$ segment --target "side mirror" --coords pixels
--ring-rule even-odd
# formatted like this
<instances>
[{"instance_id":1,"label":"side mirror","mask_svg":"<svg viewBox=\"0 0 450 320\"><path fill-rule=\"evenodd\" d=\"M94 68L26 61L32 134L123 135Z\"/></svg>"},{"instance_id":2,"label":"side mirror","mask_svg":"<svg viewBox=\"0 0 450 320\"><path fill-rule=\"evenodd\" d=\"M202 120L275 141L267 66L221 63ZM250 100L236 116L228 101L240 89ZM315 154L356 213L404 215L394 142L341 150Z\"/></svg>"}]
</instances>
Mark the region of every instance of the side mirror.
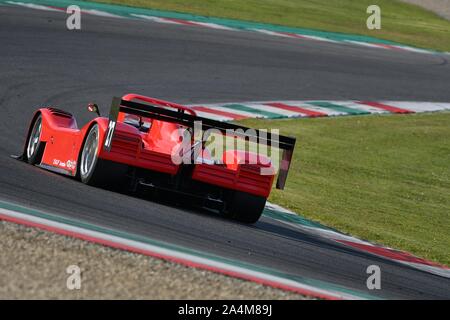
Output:
<instances>
[{"instance_id":1,"label":"side mirror","mask_svg":"<svg viewBox=\"0 0 450 320\"><path fill-rule=\"evenodd\" d=\"M89 112L95 112L100 118L100 113L98 105L94 103L89 103L87 108Z\"/></svg>"}]
</instances>

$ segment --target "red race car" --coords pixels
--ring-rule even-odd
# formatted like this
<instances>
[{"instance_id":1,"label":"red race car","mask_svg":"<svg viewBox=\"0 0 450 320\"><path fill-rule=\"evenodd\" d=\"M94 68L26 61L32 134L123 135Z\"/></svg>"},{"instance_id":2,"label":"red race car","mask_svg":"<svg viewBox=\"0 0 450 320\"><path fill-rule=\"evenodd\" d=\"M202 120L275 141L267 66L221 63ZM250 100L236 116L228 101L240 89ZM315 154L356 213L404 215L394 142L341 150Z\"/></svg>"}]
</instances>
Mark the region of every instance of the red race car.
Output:
<instances>
[{"instance_id":1,"label":"red race car","mask_svg":"<svg viewBox=\"0 0 450 320\"><path fill-rule=\"evenodd\" d=\"M244 141L246 146L252 142L274 146L283 152L276 187L283 190L295 143L295 138L277 135L229 123L198 117L193 108L153 98L128 93L121 98L113 98L109 118L101 117L97 105L89 103L88 110L97 113L97 117L80 129L70 113L51 107L41 108L34 115L30 124L21 160L48 170L75 177L87 184L100 187L126 186L128 192L144 195L173 195L170 199L188 199L189 203L220 211L228 217L247 223L254 223L260 218L277 172L271 158L246 150L238 150L234 142L217 157L218 152L212 157L211 142L221 136Z\"/></svg>"}]
</instances>

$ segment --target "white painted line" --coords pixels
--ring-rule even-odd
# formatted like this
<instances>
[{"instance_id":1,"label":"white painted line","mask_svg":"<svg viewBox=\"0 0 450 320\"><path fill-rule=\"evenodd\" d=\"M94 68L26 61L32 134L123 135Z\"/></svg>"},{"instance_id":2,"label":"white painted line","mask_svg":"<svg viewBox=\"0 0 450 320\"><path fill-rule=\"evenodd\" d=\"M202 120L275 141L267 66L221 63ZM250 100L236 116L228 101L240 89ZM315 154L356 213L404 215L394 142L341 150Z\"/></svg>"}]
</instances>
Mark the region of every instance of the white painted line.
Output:
<instances>
[{"instance_id":1,"label":"white painted line","mask_svg":"<svg viewBox=\"0 0 450 320\"><path fill-rule=\"evenodd\" d=\"M124 18L124 17L117 15L106 12L93 9L82 9L82 12L85 13L92 15L104 17L119 18Z\"/></svg>"},{"instance_id":2,"label":"white painted line","mask_svg":"<svg viewBox=\"0 0 450 320\"><path fill-rule=\"evenodd\" d=\"M389 49L383 46L380 46L373 43L364 42L349 40L344 40L344 42L350 43L358 45L363 46L374 48Z\"/></svg>"},{"instance_id":3,"label":"white painted line","mask_svg":"<svg viewBox=\"0 0 450 320\"><path fill-rule=\"evenodd\" d=\"M238 31L238 29L231 28L223 25L212 23L202 22L194 21L190 21L188 22L194 23L198 25L210 28L221 30L234 31Z\"/></svg>"},{"instance_id":4,"label":"white painted line","mask_svg":"<svg viewBox=\"0 0 450 320\"><path fill-rule=\"evenodd\" d=\"M397 45L392 45L392 47L401 49L407 51L418 53L429 54L434 54L434 52L429 50L422 49L410 47L409 46Z\"/></svg>"},{"instance_id":5,"label":"white painted line","mask_svg":"<svg viewBox=\"0 0 450 320\"><path fill-rule=\"evenodd\" d=\"M175 20L165 18L161 17L152 16L137 14L129 14L132 16L148 20L155 22L169 24L182 25L186 25L191 24L197 26L201 26L214 29L232 31L237 31L237 29L235 29L221 25L213 23L201 22L196 21L184 20L186 23L179 22Z\"/></svg>"},{"instance_id":6,"label":"white painted line","mask_svg":"<svg viewBox=\"0 0 450 320\"><path fill-rule=\"evenodd\" d=\"M131 16L132 16L159 23L172 24L178 25L182 25L182 24L175 21L170 20L166 20L166 19L154 16L150 16L137 14L131 14Z\"/></svg>"},{"instance_id":7,"label":"white painted line","mask_svg":"<svg viewBox=\"0 0 450 320\"><path fill-rule=\"evenodd\" d=\"M336 41L328 38L316 36L307 35L301 34L297 34L297 35L302 37L303 38L319 41L333 43L339 43L339 41Z\"/></svg>"},{"instance_id":8,"label":"white painted line","mask_svg":"<svg viewBox=\"0 0 450 320\"><path fill-rule=\"evenodd\" d=\"M356 41L348 40L343 40L343 42L351 43L359 45L364 46L375 48L385 49L390 50L405 51L405 49L401 47L391 45L387 44L379 43L372 43Z\"/></svg>"},{"instance_id":9,"label":"white painted line","mask_svg":"<svg viewBox=\"0 0 450 320\"><path fill-rule=\"evenodd\" d=\"M349 294L322 289L288 279L249 269L222 262L209 259L175 250L163 248L158 246L127 239L62 223L2 208L0 208L0 214L21 221L39 225L45 226L57 233L66 232L73 236L79 236L87 238L93 242L97 242L112 246L116 244L122 247L126 247L138 249L140 253L149 255L177 259L180 264L183 261L197 265L197 267L206 269L217 272L230 273L247 279L260 280L264 280L268 283L276 283L289 288L296 288L300 291L315 293L319 295L337 298L338 299L362 299Z\"/></svg>"},{"instance_id":10,"label":"white painted line","mask_svg":"<svg viewBox=\"0 0 450 320\"><path fill-rule=\"evenodd\" d=\"M298 39L300 38L310 40L311 40L334 43L338 43L338 41L332 40L327 38L316 36L307 35L294 33L292 35L288 33L282 33L268 30L264 29L247 29L249 30L258 32L274 36L289 38Z\"/></svg>"},{"instance_id":11,"label":"white painted line","mask_svg":"<svg viewBox=\"0 0 450 320\"><path fill-rule=\"evenodd\" d=\"M400 45L385 45L381 44L364 42L351 40L344 40L344 42L350 43L362 46L385 49L394 49L396 48L405 51L427 54L434 54L434 52L430 50L416 48L408 46Z\"/></svg>"},{"instance_id":12,"label":"white painted line","mask_svg":"<svg viewBox=\"0 0 450 320\"><path fill-rule=\"evenodd\" d=\"M262 29L246 29L249 30L254 31L269 35L282 37L289 38L296 38L290 35L280 33L268 30Z\"/></svg>"},{"instance_id":13,"label":"white painted line","mask_svg":"<svg viewBox=\"0 0 450 320\"><path fill-rule=\"evenodd\" d=\"M266 208L268 208L270 210L278 211L289 214L297 216L297 214L296 213L278 205L267 201L266 204Z\"/></svg>"},{"instance_id":14,"label":"white painted line","mask_svg":"<svg viewBox=\"0 0 450 320\"><path fill-rule=\"evenodd\" d=\"M416 112L430 112L446 110L450 110L450 103L430 102L413 102L393 101L388 101L384 102L381 102L388 105L409 110Z\"/></svg>"},{"instance_id":15,"label":"white painted line","mask_svg":"<svg viewBox=\"0 0 450 320\"><path fill-rule=\"evenodd\" d=\"M30 3L17 2L11 1L6 1L6 3L10 4L17 5L33 9L48 11L61 12L64 10L61 10L47 6L34 4Z\"/></svg>"}]
</instances>

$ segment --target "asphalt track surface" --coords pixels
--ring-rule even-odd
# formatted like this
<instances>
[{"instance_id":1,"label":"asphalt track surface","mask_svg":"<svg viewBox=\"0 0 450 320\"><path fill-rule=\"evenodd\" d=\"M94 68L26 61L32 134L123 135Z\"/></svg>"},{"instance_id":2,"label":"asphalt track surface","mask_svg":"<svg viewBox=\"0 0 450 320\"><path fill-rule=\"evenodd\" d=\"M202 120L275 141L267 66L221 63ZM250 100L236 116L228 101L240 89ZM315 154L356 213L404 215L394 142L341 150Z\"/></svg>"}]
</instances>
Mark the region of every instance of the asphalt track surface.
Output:
<instances>
[{"instance_id":1,"label":"asphalt track surface","mask_svg":"<svg viewBox=\"0 0 450 320\"><path fill-rule=\"evenodd\" d=\"M270 37L262 34L165 25L140 21L82 16L82 31L66 31L64 14L12 7L0 7L0 107L0 194L5 199L105 226L276 269L284 272L334 283L384 298L450 298L450 280L375 257L289 227L271 219L263 218L253 226L242 225L208 214L147 201L108 191L85 186L75 180L44 171L12 159L8 155L18 153L23 143L27 125L35 109L43 105L54 105L75 113L80 127L92 117L85 110L86 103L96 101L103 110L107 110L112 96L135 92L186 103L256 100L343 99L429 101L450 101L450 66L444 57L341 45ZM368 292L366 285L366 267L373 264L380 265L382 272L382 290Z\"/></svg>"}]
</instances>

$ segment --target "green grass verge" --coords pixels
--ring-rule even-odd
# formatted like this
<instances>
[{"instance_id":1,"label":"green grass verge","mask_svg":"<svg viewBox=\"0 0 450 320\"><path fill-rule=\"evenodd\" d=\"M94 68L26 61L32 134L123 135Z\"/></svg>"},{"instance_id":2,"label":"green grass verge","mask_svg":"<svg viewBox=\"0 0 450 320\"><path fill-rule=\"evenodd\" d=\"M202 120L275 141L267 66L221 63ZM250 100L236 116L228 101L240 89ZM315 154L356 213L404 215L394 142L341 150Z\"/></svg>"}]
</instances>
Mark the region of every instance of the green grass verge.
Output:
<instances>
[{"instance_id":1,"label":"green grass verge","mask_svg":"<svg viewBox=\"0 0 450 320\"><path fill-rule=\"evenodd\" d=\"M394 0L326 0L222 0L96 0L96 2L110 3L156 9L176 11L202 15L268 23L296 27L309 28L321 30L372 36L420 47L446 51L450 51L450 22L430 12L416 6ZM366 24L367 15L366 10L370 4L376 4L380 6L382 11L382 29L371 31L367 29Z\"/></svg>"},{"instance_id":2,"label":"green grass verge","mask_svg":"<svg viewBox=\"0 0 450 320\"><path fill-rule=\"evenodd\" d=\"M450 265L450 113L431 113L411 115L358 116L329 118L267 121L263 120L245 120L240 123L257 128L279 128L281 133L297 136L297 144L285 191L273 190L270 200L326 225L361 238L408 251L422 257Z\"/></svg>"}]
</instances>

